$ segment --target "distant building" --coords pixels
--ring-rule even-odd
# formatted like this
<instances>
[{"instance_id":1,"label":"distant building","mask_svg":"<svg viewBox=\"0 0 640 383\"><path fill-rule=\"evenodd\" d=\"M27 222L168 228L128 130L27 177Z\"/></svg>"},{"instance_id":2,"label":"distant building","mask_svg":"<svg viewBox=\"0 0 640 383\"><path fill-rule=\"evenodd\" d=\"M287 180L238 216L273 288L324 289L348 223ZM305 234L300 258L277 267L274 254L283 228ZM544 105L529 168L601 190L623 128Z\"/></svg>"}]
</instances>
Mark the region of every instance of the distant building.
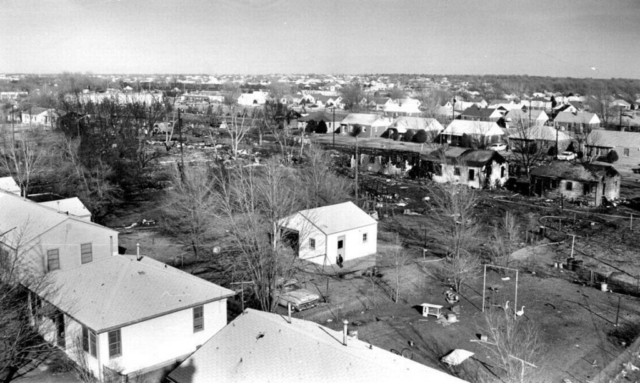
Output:
<instances>
[{"instance_id":1,"label":"distant building","mask_svg":"<svg viewBox=\"0 0 640 383\"><path fill-rule=\"evenodd\" d=\"M432 177L433 181L440 183L446 183L463 184L473 188L482 188L486 187L493 188L497 185L504 185L508 179L509 175L509 169L505 158L495 151L489 150L478 150L456 147L451 147L445 150L440 148L428 154L424 159L430 164Z\"/></svg>"},{"instance_id":2,"label":"distant building","mask_svg":"<svg viewBox=\"0 0 640 383\"><path fill-rule=\"evenodd\" d=\"M532 189L535 193L546 198L558 198L562 197L570 201L591 206L601 206L603 199L614 200L619 198L620 188L620 175L616 169L609 164L596 163L588 164L573 164L567 161L555 161L549 165L537 167L530 172Z\"/></svg>"}]
</instances>

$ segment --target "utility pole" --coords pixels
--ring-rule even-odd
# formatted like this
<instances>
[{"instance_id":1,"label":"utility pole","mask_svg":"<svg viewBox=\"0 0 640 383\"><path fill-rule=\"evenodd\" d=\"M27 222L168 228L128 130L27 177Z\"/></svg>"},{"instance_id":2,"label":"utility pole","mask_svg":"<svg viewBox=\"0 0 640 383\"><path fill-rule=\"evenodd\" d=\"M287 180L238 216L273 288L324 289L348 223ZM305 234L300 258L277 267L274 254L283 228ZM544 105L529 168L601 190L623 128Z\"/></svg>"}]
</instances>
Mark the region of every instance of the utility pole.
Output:
<instances>
[{"instance_id":1,"label":"utility pole","mask_svg":"<svg viewBox=\"0 0 640 383\"><path fill-rule=\"evenodd\" d=\"M332 144L334 150L335 148L335 129L336 131L335 124L335 104L332 109L333 115L332 129L333 133L333 140Z\"/></svg>"},{"instance_id":2,"label":"utility pole","mask_svg":"<svg viewBox=\"0 0 640 383\"><path fill-rule=\"evenodd\" d=\"M183 147L182 128L180 112L180 108L178 108L178 122L177 120L179 131L180 148L181 158L181 177L184 178L184 164Z\"/></svg>"},{"instance_id":3,"label":"utility pole","mask_svg":"<svg viewBox=\"0 0 640 383\"><path fill-rule=\"evenodd\" d=\"M558 157L558 149L559 133L558 129L554 120L554 127L556 130L556 143L555 158L557 161Z\"/></svg>"}]
</instances>

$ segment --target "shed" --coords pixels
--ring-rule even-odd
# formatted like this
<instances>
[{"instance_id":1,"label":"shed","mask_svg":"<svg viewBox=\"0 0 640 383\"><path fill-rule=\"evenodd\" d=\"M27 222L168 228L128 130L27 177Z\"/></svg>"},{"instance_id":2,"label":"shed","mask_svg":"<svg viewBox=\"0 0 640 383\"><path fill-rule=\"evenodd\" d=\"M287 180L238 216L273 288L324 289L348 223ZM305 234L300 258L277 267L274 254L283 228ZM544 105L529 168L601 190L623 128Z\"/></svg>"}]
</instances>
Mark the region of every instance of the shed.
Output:
<instances>
[{"instance_id":1,"label":"shed","mask_svg":"<svg viewBox=\"0 0 640 383\"><path fill-rule=\"evenodd\" d=\"M302 259L322 265L332 265L338 263L339 254L344 262L377 253L377 221L361 209L351 202L346 202L312 209L303 210L280 221L280 226L287 230L297 234L298 256Z\"/></svg>"}]
</instances>

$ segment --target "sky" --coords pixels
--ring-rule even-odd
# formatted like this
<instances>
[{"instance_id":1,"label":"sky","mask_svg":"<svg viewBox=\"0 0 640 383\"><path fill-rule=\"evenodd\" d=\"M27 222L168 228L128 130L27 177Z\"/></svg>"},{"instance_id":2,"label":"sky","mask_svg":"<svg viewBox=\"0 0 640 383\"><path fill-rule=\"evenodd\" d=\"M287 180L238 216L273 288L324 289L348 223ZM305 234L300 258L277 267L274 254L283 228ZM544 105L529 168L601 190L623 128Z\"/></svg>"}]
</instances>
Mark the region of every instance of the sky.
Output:
<instances>
[{"instance_id":1,"label":"sky","mask_svg":"<svg viewBox=\"0 0 640 383\"><path fill-rule=\"evenodd\" d=\"M304 0L0 0L0 73L56 73L64 71L102 73L232 74L313 73L351 74L374 73L469 74L502 74L607 78L640 78L640 0L324 0L320 1Z\"/></svg>"}]
</instances>

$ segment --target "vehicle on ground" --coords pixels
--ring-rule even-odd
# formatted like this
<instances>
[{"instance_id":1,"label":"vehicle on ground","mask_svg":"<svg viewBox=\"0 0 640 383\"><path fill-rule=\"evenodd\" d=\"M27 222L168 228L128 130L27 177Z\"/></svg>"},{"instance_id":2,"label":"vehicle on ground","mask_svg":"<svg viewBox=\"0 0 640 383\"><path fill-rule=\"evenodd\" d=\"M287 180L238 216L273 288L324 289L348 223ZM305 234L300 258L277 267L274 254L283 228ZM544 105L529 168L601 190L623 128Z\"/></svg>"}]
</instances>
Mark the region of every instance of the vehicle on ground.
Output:
<instances>
[{"instance_id":1,"label":"vehicle on ground","mask_svg":"<svg viewBox=\"0 0 640 383\"><path fill-rule=\"evenodd\" d=\"M320 300L320 296L302 287L298 280L296 278L285 281L282 277L276 282L276 286L281 290L277 301L280 306L287 307L290 302L292 309L299 311L305 310L316 306Z\"/></svg>"},{"instance_id":2,"label":"vehicle on ground","mask_svg":"<svg viewBox=\"0 0 640 383\"><path fill-rule=\"evenodd\" d=\"M574 153L569 151L566 151L559 153L557 157L559 159L557 160L562 160L567 161L576 159L576 153Z\"/></svg>"},{"instance_id":3,"label":"vehicle on ground","mask_svg":"<svg viewBox=\"0 0 640 383\"><path fill-rule=\"evenodd\" d=\"M489 146L489 149L495 151L505 151L507 148L506 144L502 143L494 143Z\"/></svg>"}]
</instances>

